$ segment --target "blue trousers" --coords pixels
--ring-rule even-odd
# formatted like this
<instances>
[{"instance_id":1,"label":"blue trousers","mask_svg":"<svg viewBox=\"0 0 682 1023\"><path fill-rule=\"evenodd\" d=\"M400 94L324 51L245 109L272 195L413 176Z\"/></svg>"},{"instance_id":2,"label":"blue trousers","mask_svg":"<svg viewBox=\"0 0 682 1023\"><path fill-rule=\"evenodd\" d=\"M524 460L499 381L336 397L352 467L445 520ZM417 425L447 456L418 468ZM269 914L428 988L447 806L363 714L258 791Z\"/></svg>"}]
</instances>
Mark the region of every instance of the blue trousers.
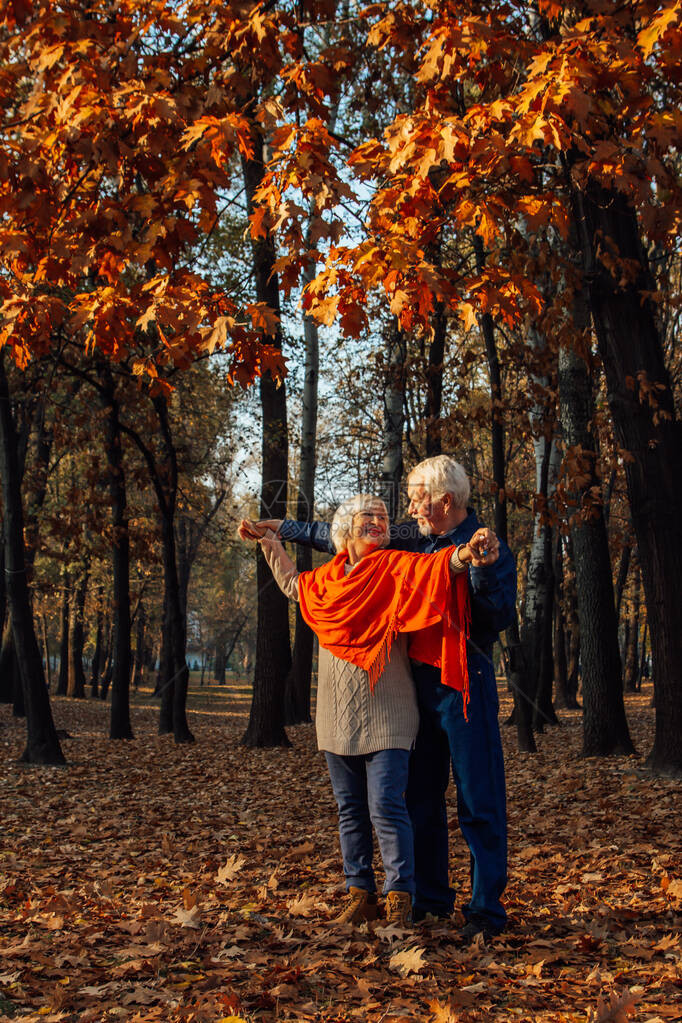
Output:
<instances>
[{"instance_id":1,"label":"blue trousers","mask_svg":"<svg viewBox=\"0 0 682 1023\"><path fill-rule=\"evenodd\" d=\"M454 893L449 884L448 869L448 832L445 796L451 768L456 786L459 826L470 850L471 898L463 908L466 918L479 917L491 930L500 931L505 927L506 914L500 900L507 878L506 800L503 756L498 721L498 698L492 665L482 655L469 653L470 698L467 723L464 717L461 693L441 684L439 671L427 665L413 666L420 713L420 728L411 759L407 798L415 839L416 894L414 909L416 914L448 915L453 911Z\"/></svg>"},{"instance_id":2,"label":"blue trousers","mask_svg":"<svg viewBox=\"0 0 682 1023\"><path fill-rule=\"evenodd\" d=\"M415 891L413 834L405 800L410 754L408 750L388 749L365 755L347 756L325 753L332 785L339 812L339 832L346 886L355 886L375 893L376 886L372 864L373 854L372 824L376 832L385 872L384 892L393 891L409 892L413 896Z\"/></svg>"}]
</instances>

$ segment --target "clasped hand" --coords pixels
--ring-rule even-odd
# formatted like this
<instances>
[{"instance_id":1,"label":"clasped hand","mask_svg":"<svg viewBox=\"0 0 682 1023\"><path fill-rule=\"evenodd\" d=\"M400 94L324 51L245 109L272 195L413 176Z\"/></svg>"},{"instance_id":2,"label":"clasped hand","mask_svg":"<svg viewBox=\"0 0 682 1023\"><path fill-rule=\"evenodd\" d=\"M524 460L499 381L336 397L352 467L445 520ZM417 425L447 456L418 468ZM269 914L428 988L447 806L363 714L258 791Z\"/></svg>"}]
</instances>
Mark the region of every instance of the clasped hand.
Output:
<instances>
[{"instance_id":1,"label":"clasped hand","mask_svg":"<svg viewBox=\"0 0 682 1023\"><path fill-rule=\"evenodd\" d=\"M458 548L458 555L462 562L471 564L475 567L485 567L493 564L499 559L499 541L494 532L485 526L477 530L468 542Z\"/></svg>"}]
</instances>

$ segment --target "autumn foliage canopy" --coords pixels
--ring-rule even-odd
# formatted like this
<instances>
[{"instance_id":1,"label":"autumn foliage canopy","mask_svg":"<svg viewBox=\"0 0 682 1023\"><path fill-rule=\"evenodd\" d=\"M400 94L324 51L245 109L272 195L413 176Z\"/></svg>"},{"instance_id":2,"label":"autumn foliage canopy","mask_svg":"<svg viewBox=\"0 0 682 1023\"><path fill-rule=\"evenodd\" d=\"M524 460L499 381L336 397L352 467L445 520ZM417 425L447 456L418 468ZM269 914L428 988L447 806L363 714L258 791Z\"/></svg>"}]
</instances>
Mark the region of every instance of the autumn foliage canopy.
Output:
<instances>
[{"instance_id":1,"label":"autumn foliage canopy","mask_svg":"<svg viewBox=\"0 0 682 1023\"><path fill-rule=\"evenodd\" d=\"M380 288L405 329L427 324L436 298L457 310L468 327L485 311L508 323L541 313L544 295L528 265L529 240L542 247L569 237L571 191L591 179L625 194L640 213L649 240L663 244L679 229L680 51L681 3L492 3L403 2L370 4L352 12L357 48L342 34L313 55L302 44L305 26L333 19L338 4L273 4L189 2L14 2L4 5L0 35L2 334L20 364L75 334L113 360L133 353L138 372L156 375L159 363L185 364L198 351L228 346L239 379L249 380L262 364L282 369L275 352L257 343L274 330L273 316L257 302L242 309L211 283L196 253L238 188L239 162L262 158L257 141L267 136L270 160L251 220L254 238L274 231L281 250L277 270L290 287L312 255L324 265L305 297L305 307L327 325L338 319L344 331L356 335L367 323L367 292ZM337 138L329 120L345 84L383 60L412 75L411 100L378 137ZM443 230L477 233L489 251L484 271L472 264L444 266L432 254ZM358 193L370 195L362 238L348 236L340 203ZM605 245L602 259L617 259Z\"/></svg>"}]
</instances>

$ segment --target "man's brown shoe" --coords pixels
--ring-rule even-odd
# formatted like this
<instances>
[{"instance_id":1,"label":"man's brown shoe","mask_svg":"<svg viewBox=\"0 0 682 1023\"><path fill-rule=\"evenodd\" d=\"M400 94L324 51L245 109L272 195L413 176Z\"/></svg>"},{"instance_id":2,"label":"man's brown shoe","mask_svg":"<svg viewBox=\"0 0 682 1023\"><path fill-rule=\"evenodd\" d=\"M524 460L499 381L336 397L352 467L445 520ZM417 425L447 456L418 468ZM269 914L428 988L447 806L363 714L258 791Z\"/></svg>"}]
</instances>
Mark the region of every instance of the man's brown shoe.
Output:
<instances>
[{"instance_id":1,"label":"man's brown shoe","mask_svg":"<svg viewBox=\"0 0 682 1023\"><path fill-rule=\"evenodd\" d=\"M378 915L377 895L355 886L349 886L347 905L341 914L336 918L335 923L340 924L355 924L368 921L376 920Z\"/></svg>"},{"instance_id":2,"label":"man's brown shoe","mask_svg":"<svg viewBox=\"0 0 682 1023\"><path fill-rule=\"evenodd\" d=\"M386 924L402 928L410 928L412 925L412 900L411 896L408 892L394 891L389 891L387 895L386 906Z\"/></svg>"}]
</instances>

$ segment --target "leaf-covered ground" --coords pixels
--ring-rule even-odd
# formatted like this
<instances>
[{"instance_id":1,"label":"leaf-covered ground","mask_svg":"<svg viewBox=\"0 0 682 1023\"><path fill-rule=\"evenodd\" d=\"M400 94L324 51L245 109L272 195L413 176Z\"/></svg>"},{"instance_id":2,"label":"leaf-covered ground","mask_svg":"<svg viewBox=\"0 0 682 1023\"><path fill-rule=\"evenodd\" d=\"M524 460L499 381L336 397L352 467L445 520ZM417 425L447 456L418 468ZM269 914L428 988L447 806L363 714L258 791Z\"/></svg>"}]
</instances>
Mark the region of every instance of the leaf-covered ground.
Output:
<instances>
[{"instance_id":1,"label":"leaf-covered ground","mask_svg":"<svg viewBox=\"0 0 682 1023\"><path fill-rule=\"evenodd\" d=\"M682 1020L682 802L679 782L651 778L636 758L581 760L579 714L562 712L563 725L539 737L540 751L534 758L517 754L513 730L504 728L509 797L511 873L507 896L510 930L494 942L461 947L455 925L420 926L413 931L335 929L329 922L342 901L334 800L310 725L291 729L292 750L251 751L240 746L247 706L236 696L216 709L191 714L198 745L177 748L170 737L157 737L154 708L134 708L135 742L112 743L105 737L108 709L97 702L55 701L57 724L72 736L63 743L70 765L65 769L26 768L17 763L25 727L0 706L0 1019L58 1021L207 1021L433 1021L663 1021ZM628 700L629 720L640 752L651 747L653 723L649 690ZM467 856L456 826L452 829L452 872L463 901L467 890Z\"/></svg>"}]
</instances>

